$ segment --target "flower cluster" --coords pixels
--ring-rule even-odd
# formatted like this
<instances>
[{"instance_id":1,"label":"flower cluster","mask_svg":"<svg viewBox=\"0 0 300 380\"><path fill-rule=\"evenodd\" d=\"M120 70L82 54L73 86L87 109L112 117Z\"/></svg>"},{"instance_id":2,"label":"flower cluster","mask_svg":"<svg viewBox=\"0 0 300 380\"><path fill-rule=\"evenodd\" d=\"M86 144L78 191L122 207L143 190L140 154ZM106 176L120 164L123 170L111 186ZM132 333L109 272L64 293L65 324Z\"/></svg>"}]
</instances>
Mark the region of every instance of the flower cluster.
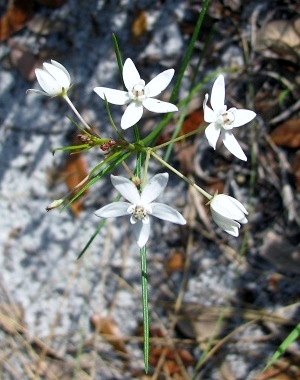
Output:
<instances>
[{"instance_id":1,"label":"flower cluster","mask_svg":"<svg viewBox=\"0 0 300 380\"><path fill-rule=\"evenodd\" d=\"M102 207L95 213L97 217L106 218L124 216L128 215L130 220L137 243L140 248L144 247L150 237L150 221L152 216L181 225L187 224L184 217L173 208L162 203L154 202L163 192L167 184L169 176L167 173L161 173L156 175L140 189L131 181L125 177L111 175L111 181L116 190L124 197L126 201L114 202ZM177 105L155 99L170 83L174 75L174 69L167 69L152 79L147 85L142 78L132 60L127 58L122 69L123 82L127 91L118 90L105 87L95 87L94 91L104 100L115 105L128 105L119 124L124 131L139 122L143 115L144 108L151 112L165 113L178 111ZM246 161L246 156L232 132L234 128L237 128L253 120L256 115L253 111L245 109L228 108L225 104L225 83L224 78L221 74L215 81L212 88L210 100L211 109L207 104L210 95L206 94L203 104L204 120L209 124L205 130L205 135L210 145L215 149L220 136L226 148L237 158ZM224 194L210 195L194 184L197 189L209 199L210 208L213 220L219 227L232 236L238 236L241 225L247 223L247 211L241 203L234 198ZM36 69L36 77L43 91L31 89L29 91L52 97L61 96L66 100L85 127L85 131L91 133L91 129L78 112L66 94L71 86L70 75L64 66L52 59L50 63L43 63L43 69ZM118 142L110 139L96 139L92 141L95 146L99 143L99 148L108 152L118 146ZM160 159L169 168L178 175L178 171ZM90 139L91 134L81 136L84 141ZM55 201L49 209L57 207ZM180 173L180 177L192 183ZM153 152L153 157L158 157ZM121 140L123 145L125 140Z\"/></svg>"}]
</instances>

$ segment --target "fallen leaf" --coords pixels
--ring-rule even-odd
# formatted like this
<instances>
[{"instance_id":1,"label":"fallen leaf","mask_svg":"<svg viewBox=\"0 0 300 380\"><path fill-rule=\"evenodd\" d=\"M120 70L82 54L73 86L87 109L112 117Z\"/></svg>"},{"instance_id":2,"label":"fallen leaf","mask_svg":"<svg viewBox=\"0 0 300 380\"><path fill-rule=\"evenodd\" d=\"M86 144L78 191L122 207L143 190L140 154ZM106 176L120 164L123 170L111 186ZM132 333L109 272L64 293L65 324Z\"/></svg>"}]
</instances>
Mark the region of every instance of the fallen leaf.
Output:
<instances>
[{"instance_id":1,"label":"fallen leaf","mask_svg":"<svg viewBox=\"0 0 300 380\"><path fill-rule=\"evenodd\" d=\"M204 116L203 109L199 109L192 112L192 113L187 116L183 123L181 127L180 135L183 135L192 132L204 124Z\"/></svg>"},{"instance_id":2,"label":"fallen leaf","mask_svg":"<svg viewBox=\"0 0 300 380\"><path fill-rule=\"evenodd\" d=\"M12 305L7 303L1 303L0 306L0 326L1 330L13 335L16 334L24 333L26 330L23 323L24 315L24 310L22 306L17 304L16 305Z\"/></svg>"},{"instance_id":3,"label":"fallen leaf","mask_svg":"<svg viewBox=\"0 0 300 380\"><path fill-rule=\"evenodd\" d=\"M171 346L161 345L163 346L155 345L150 348L149 363L154 366L157 366L160 361L162 356L164 357L163 369L166 374L173 375L181 376L182 364L186 366L191 366L194 362L194 358L190 352L186 349L182 348L175 348ZM163 338L164 334L160 328L151 328L151 337L159 337ZM175 378L181 378L180 376ZM180 360L177 359L180 358Z\"/></svg>"},{"instance_id":4,"label":"fallen leaf","mask_svg":"<svg viewBox=\"0 0 300 380\"><path fill-rule=\"evenodd\" d=\"M274 266L278 272L291 273L300 274L300 246L292 244L286 237L274 232L275 231L269 230L264 236L263 243L260 249L260 255Z\"/></svg>"},{"instance_id":5,"label":"fallen leaf","mask_svg":"<svg viewBox=\"0 0 300 380\"><path fill-rule=\"evenodd\" d=\"M38 58L26 45L14 42L10 44L11 49L10 52L10 65L17 69L18 71L25 80L32 81L36 78L34 69L37 68L40 63Z\"/></svg>"},{"instance_id":6,"label":"fallen leaf","mask_svg":"<svg viewBox=\"0 0 300 380\"><path fill-rule=\"evenodd\" d=\"M274 143L278 145L290 148L299 148L300 146L300 119L293 119L285 122L280 125L275 129L274 129L270 135L270 136Z\"/></svg>"},{"instance_id":7,"label":"fallen leaf","mask_svg":"<svg viewBox=\"0 0 300 380\"><path fill-rule=\"evenodd\" d=\"M258 33L256 38L255 49L258 51L264 52L268 51L283 58L289 59L293 61L299 59L300 51L300 19L299 17L293 20L273 20L265 24Z\"/></svg>"},{"instance_id":8,"label":"fallen leaf","mask_svg":"<svg viewBox=\"0 0 300 380\"><path fill-rule=\"evenodd\" d=\"M33 0L25 0L27 1L19 0L9 0L7 8L0 20L0 40L4 40L12 34L24 26L26 22L32 18L33 14Z\"/></svg>"},{"instance_id":9,"label":"fallen leaf","mask_svg":"<svg viewBox=\"0 0 300 380\"><path fill-rule=\"evenodd\" d=\"M91 324L97 333L104 335L106 340L110 342L114 348L121 352L126 353L127 351L124 342L123 336L116 322L109 316L102 316L94 312L90 319Z\"/></svg>"},{"instance_id":10,"label":"fallen leaf","mask_svg":"<svg viewBox=\"0 0 300 380\"><path fill-rule=\"evenodd\" d=\"M82 153L77 153L75 154L71 154L67 156L66 162L64 167L63 172L65 178L65 182L69 191L72 191L72 195L76 194L76 193L82 189L85 183L79 185L88 175L88 169L85 157ZM81 196L71 203L70 207L75 217L79 215L78 214L83 210L83 202ZM88 191L86 190L82 195Z\"/></svg>"},{"instance_id":11,"label":"fallen leaf","mask_svg":"<svg viewBox=\"0 0 300 380\"><path fill-rule=\"evenodd\" d=\"M298 150L295 155L295 156L292 167L294 176L295 176L296 185L297 191L300 191L300 150Z\"/></svg>"},{"instance_id":12,"label":"fallen leaf","mask_svg":"<svg viewBox=\"0 0 300 380\"><path fill-rule=\"evenodd\" d=\"M168 259L167 261L166 268L167 272L170 273L177 271L181 271L183 269L185 260L184 261L184 256L183 252L178 251L174 251Z\"/></svg>"},{"instance_id":13,"label":"fallen leaf","mask_svg":"<svg viewBox=\"0 0 300 380\"><path fill-rule=\"evenodd\" d=\"M281 359L283 360L278 360L275 364L271 366L264 371L256 375L253 379L254 380L292 380L299 379L300 373L300 369L292 363L290 363L285 359Z\"/></svg>"},{"instance_id":14,"label":"fallen leaf","mask_svg":"<svg viewBox=\"0 0 300 380\"><path fill-rule=\"evenodd\" d=\"M131 32L133 40L135 41L137 40L146 33L147 29L147 16L145 10L141 9L137 9L136 14L132 23L131 28Z\"/></svg>"}]
</instances>

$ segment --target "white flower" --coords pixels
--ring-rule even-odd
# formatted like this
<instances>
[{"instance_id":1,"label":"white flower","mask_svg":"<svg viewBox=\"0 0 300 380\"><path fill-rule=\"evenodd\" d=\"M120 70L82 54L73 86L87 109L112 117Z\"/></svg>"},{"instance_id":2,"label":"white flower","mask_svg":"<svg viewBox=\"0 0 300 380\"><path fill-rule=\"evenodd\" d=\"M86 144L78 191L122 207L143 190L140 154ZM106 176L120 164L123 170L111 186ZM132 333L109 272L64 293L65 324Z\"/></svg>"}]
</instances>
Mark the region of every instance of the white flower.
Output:
<instances>
[{"instance_id":1,"label":"white flower","mask_svg":"<svg viewBox=\"0 0 300 380\"><path fill-rule=\"evenodd\" d=\"M210 206L213 219L217 225L230 235L234 236L238 236L239 234L240 223L245 224L248 222L247 218L245 217L248 213L244 206L238 201L234 198L224 194L219 194L214 196L210 202Z\"/></svg>"},{"instance_id":2,"label":"white flower","mask_svg":"<svg viewBox=\"0 0 300 380\"><path fill-rule=\"evenodd\" d=\"M51 63L43 63L43 69L35 69L35 73L38 81L40 85L44 91L32 89L26 90L29 92L33 92L44 95L53 97L58 96L62 96L66 95L68 90L70 87L71 80L68 72L64 66L57 62L51 59Z\"/></svg>"},{"instance_id":3,"label":"white flower","mask_svg":"<svg viewBox=\"0 0 300 380\"><path fill-rule=\"evenodd\" d=\"M216 144L220 134L225 147L234 155L238 158L246 161L247 159L242 149L232 133L232 129L243 125L251 121L257 114L251 110L231 108L228 111L226 105L224 105L225 97L225 87L224 78L221 74L214 83L211 94L211 101L210 101L212 109L206 105L206 104L210 95L206 94L203 104L204 112L204 120L209 123L210 123L206 129L205 133L209 143L215 150Z\"/></svg>"},{"instance_id":4,"label":"white flower","mask_svg":"<svg viewBox=\"0 0 300 380\"><path fill-rule=\"evenodd\" d=\"M168 173L161 173L154 176L145 186L140 194L135 185L129 179L119 176L115 176L111 175L111 180L113 185L128 202L117 202L111 203L101 208L95 212L96 216L104 218L115 217L127 215L130 215L130 221L133 226L134 233L139 247L142 248L148 241L150 233L150 221L149 214L160 219L183 225L187 223L180 213L171 207L161 203L153 202L164 190L168 181Z\"/></svg>"},{"instance_id":5,"label":"white flower","mask_svg":"<svg viewBox=\"0 0 300 380\"><path fill-rule=\"evenodd\" d=\"M132 60L128 58L125 62L123 68L123 81L128 91L117 90L104 87L97 87L93 89L102 99L106 98L109 103L120 105L129 104L124 113L121 119L121 128L126 129L134 125L141 119L144 107L150 111L158 113L165 113L178 111L178 108L173 104L161 101L153 98L161 93L168 85L172 79L174 74L174 69L165 70L154 78L146 85L144 80L142 80Z\"/></svg>"}]
</instances>

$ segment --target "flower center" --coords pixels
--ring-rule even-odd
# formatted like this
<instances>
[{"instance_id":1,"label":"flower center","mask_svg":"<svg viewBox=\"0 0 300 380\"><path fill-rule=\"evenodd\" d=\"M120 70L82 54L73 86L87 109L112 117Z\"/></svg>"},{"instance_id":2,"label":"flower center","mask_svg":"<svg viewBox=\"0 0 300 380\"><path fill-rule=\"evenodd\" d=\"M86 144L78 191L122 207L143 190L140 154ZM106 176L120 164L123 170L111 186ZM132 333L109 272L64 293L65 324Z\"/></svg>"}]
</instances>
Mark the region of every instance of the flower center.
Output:
<instances>
[{"instance_id":1,"label":"flower center","mask_svg":"<svg viewBox=\"0 0 300 380\"><path fill-rule=\"evenodd\" d=\"M133 210L132 213L133 217L136 219L141 221L142 220L147 216L147 211L144 207L140 205L136 205Z\"/></svg>"},{"instance_id":2,"label":"flower center","mask_svg":"<svg viewBox=\"0 0 300 380\"><path fill-rule=\"evenodd\" d=\"M223 112L221 112L217 120L217 121L225 130L229 130L232 129L232 124L233 124L235 120L235 116L233 111L229 110L223 110Z\"/></svg>"},{"instance_id":3,"label":"flower center","mask_svg":"<svg viewBox=\"0 0 300 380\"><path fill-rule=\"evenodd\" d=\"M135 84L133 88L129 91L129 95L131 99L136 101L140 101L140 102L147 98L147 96L145 86L145 81L141 79L137 84Z\"/></svg>"},{"instance_id":4,"label":"flower center","mask_svg":"<svg viewBox=\"0 0 300 380\"><path fill-rule=\"evenodd\" d=\"M226 111L226 112L222 114L223 118L223 122L225 125L229 125L233 123L235 119L235 117L233 113L229 111Z\"/></svg>"}]
</instances>

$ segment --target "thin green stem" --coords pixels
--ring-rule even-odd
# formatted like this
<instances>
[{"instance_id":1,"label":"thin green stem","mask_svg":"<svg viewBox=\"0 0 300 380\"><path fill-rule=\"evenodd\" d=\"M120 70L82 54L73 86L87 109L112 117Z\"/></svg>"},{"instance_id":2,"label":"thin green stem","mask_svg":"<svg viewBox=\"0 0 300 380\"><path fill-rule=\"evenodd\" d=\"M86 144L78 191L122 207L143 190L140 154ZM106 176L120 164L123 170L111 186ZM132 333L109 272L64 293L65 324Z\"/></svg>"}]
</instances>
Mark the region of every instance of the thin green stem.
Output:
<instances>
[{"instance_id":1,"label":"thin green stem","mask_svg":"<svg viewBox=\"0 0 300 380\"><path fill-rule=\"evenodd\" d=\"M73 111L88 131L91 131L91 129L89 125L87 123L82 117L72 102L67 95L64 95L63 98L68 104Z\"/></svg>"},{"instance_id":2,"label":"thin green stem","mask_svg":"<svg viewBox=\"0 0 300 380\"><path fill-rule=\"evenodd\" d=\"M147 271L146 246L140 249L141 259L141 269L142 291L142 299L143 321L143 327L144 347L144 360L145 372L148 373L149 359L149 320L148 297L148 284Z\"/></svg>"},{"instance_id":3,"label":"thin green stem","mask_svg":"<svg viewBox=\"0 0 300 380\"><path fill-rule=\"evenodd\" d=\"M190 61L192 53L194 49L194 46L199 34L202 24L205 15L209 4L211 0L205 0L200 13L192 35L191 39L187 48L187 51L184 57L184 59L180 68L178 76L171 95L170 100L171 103L175 101L177 97L183 76L186 69Z\"/></svg>"},{"instance_id":4,"label":"thin green stem","mask_svg":"<svg viewBox=\"0 0 300 380\"><path fill-rule=\"evenodd\" d=\"M121 133L119 131L115 124L110 111L109 104L105 95L104 93L104 98L106 110L108 115L109 121L115 131L119 137L119 138L123 139L123 137Z\"/></svg>"},{"instance_id":5,"label":"thin green stem","mask_svg":"<svg viewBox=\"0 0 300 380\"><path fill-rule=\"evenodd\" d=\"M144 171L142 181L142 187L143 189L147 181L147 177L149 162L151 153L150 149L147 149L146 153L146 157L144 167Z\"/></svg>"},{"instance_id":6,"label":"thin green stem","mask_svg":"<svg viewBox=\"0 0 300 380\"><path fill-rule=\"evenodd\" d=\"M187 138L196 134L203 131L204 126L200 126L200 127L186 134L180 136L164 143L159 145L152 148L153 151L155 151L162 148Z\"/></svg>"},{"instance_id":7,"label":"thin green stem","mask_svg":"<svg viewBox=\"0 0 300 380\"><path fill-rule=\"evenodd\" d=\"M119 69L122 78L123 66L121 52L119 47L116 35L113 32L112 36L113 44L116 56ZM123 82L124 87L125 89L125 85Z\"/></svg>"},{"instance_id":8,"label":"thin green stem","mask_svg":"<svg viewBox=\"0 0 300 380\"><path fill-rule=\"evenodd\" d=\"M194 182L170 165L154 152L152 151L151 150L151 155L161 163L173 172L178 176L189 184L193 187L210 201L213 197L213 196L208 193L200 187L194 183Z\"/></svg>"}]
</instances>

